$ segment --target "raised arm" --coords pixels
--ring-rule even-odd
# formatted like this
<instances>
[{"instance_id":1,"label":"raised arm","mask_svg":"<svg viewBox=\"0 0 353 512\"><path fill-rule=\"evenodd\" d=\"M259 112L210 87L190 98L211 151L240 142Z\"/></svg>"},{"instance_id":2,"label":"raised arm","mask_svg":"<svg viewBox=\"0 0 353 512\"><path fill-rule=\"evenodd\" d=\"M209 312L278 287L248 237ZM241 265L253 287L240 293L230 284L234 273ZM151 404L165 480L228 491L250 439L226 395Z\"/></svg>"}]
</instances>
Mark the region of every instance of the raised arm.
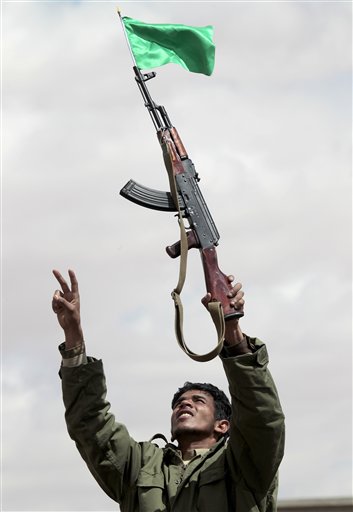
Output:
<instances>
[{"instance_id":1,"label":"raised arm","mask_svg":"<svg viewBox=\"0 0 353 512\"><path fill-rule=\"evenodd\" d=\"M278 468L283 456L284 446L284 417L275 385L268 368L268 356L266 347L260 340L253 338L247 338L254 347L254 352L232 357L223 357L223 364L228 379L230 392L232 400L232 417L230 434L229 451L232 459L246 483L254 493L260 493L263 497L271 490Z\"/></svg>"},{"instance_id":2,"label":"raised arm","mask_svg":"<svg viewBox=\"0 0 353 512\"><path fill-rule=\"evenodd\" d=\"M128 495L131 484L136 481L144 456L144 443L138 443L131 438L128 431L124 425L115 421L115 417L110 411L110 405L106 398L107 391L102 362L90 357L86 358L80 314L80 301L78 283L74 272L69 270L70 286L58 270L53 270L54 275L62 288L55 291L52 302L52 307L65 334L65 344L60 345L60 351L63 357L63 362L60 372L65 410L65 417L69 434L76 444L77 448L97 482L110 497L119 503L124 499L129 499ZM77 357L84 353L84 357Z\"/></svg>"},{"instance_id":3,"label":"raised arm","mask_svg":"<svg viewBox=\"0 0 353 512\"><path fill-rule=\"evenodd\" d=\"M232 402L232 417L228 450L228 456L231 464L238 475L255 494L259 500L271 500L276 487L276 477L278 468L283 456L284 448L284 418L276 387L268 367L269 358L265 344L256 338L251 338L243 334L240 328L238 319L231 319L226 322L225 347L221 356L228 381ZM244 300L241 286L238 282L233 288L234 301L244 305Z\"/></svg>"},{"instance_id":4,"label":"raised arm","mask_svg":"<svg viewBox=\"0 0 353 512\"><path fill-rule=\"evenodd\" d=\"M233 318L226 321L225 342L221 357L228 381L232 402L232 417L228 450L228 456L229 462L237 479L242 479L246 485L252 490L259 500L271 498L276 486L276 473L283 456L284 446L284 418L275 384L268 369L268 355L266 347L261 341L243 334L237 318ZM236 283L232 288L228 296L236 309L242 309L244 305L244 295L241 283ZM206 306L211 297L208 293L201 302ZM234 280L233 276L227 276L230 283Z\"/></svg>"}]
</instances>

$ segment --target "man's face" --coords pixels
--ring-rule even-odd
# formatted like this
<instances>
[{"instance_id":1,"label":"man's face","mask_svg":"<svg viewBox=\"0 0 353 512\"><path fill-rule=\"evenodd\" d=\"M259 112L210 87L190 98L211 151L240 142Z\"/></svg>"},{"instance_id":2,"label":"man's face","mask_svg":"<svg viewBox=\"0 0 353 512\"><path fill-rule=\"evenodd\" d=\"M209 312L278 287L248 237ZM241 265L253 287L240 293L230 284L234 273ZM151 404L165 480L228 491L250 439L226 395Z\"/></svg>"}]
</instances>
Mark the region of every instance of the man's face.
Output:
<instances>
[{"instance_id":1,"label":"man's face","mask_svg":"<svg viewBox=\"0 0 353 512\"><path fill-rule=\"evenodd\" d=\"M172 440L177 439L182 436L189 435L193 437L208 437L214 435L216 423L215 416L215 406L213 396L206 392L199 390L189 390L182 394L176 402L174 406L171 418L171 426Z\"/></svg>"}]
</instances>

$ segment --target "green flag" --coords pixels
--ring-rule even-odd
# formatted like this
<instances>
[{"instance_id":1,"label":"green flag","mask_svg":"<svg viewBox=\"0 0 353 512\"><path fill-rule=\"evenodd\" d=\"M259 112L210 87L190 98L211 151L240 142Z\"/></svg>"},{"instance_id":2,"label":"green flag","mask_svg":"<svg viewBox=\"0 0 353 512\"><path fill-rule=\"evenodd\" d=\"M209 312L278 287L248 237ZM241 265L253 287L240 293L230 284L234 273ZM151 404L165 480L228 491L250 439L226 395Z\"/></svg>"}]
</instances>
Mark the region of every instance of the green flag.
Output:
<instances>
[{"instance_id":1,"label":"green flag","mask_svg":"<svg viewBox=\"0 0 353 512\"><path fill-rule=\"evenodd\" d=\"M213 26L196 27L179 24L149 24L127 17L122 18L134 57L137 65L141 69L148 69L161 66L168 63L176 63L190 71L200 73L207 75L211 75L214 67L215 47L212 39L213 35Z\"/></svg>"}]
</instances>

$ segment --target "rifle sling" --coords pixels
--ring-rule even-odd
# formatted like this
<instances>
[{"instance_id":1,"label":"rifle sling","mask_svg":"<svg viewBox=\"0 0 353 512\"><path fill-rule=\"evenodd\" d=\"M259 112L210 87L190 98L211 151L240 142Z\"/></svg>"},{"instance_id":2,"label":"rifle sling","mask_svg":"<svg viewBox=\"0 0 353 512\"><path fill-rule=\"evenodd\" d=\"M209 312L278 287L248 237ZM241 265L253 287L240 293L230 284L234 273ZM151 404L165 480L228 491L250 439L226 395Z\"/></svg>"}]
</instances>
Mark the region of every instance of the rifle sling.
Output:
<instances>
[{"instance_id":1,"label":"rifle sling","mask_svg":"<svg viewBox=\"0 0 353 512\"><path fill-rule=\"evenodd\" d=\"M162 146L166 168L168 173L171 194L175 205L178 211L178 219L180 230L180 242L181 244L180 255L179 276L177 285L171 294L175 307L175 330L177 341L182 350L192 359L199 362L205 362L214 359L221 351L224 345L225 325L222 303L214 301L208 303L208 310L215 325L218 338L218 342L214 349L205 354L197 354L190 350L186 344L183 333L183 305L180 297L186 278L188 250L187 236L182 214L178 199L178 195L175 177L173 172L172 159L170 152L170 147L168 143L164 143Z\"/></svg>"}]
</instances>

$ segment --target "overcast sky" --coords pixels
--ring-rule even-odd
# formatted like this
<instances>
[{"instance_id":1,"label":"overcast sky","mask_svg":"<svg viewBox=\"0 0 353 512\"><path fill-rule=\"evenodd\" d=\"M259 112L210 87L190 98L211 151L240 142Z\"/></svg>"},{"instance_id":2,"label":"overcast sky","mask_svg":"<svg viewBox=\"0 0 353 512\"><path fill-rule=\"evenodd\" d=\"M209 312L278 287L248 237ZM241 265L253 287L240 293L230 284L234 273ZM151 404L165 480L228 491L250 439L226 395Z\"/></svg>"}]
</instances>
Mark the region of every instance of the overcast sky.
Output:
<instances>
[{"instance_id":1,"label":"overcast sky","mask_svg":"<svg viewBox=\"0 0 353 512\"><path fill-rule=\"evenodd\" d=\"M56 285L50 270L74 268L80 281L83 326L89 354L104 359L111 408L136 440L147 440L156 432L169 433L170 398L184 380L209 381L228 390L219 360L196 364L181 352L174 338L171 292L177 280L179 262L169 259L163 248L178 239L178 226L174 215L142 209L119 196L119 190L131 178L150 187L167 190L168 182L154 129L133 79L132 65L113 2L2 2L3 25L2 290L2 471L2 511L116 511L117 505L106 497L87 470L66 431L58 372L60 361L57 345L64 339L51 309L51 297ZM351 496L352 367L351 338L351 63L351 2L119 2L123 14L145 21L215 26L216 64L212 77L189 73L174 64L161 67L149 85L153 98L165 106L201 176L200 185L221 235L218 253L220 268L244 284L247 312L241 324L244 331L267 342L271 368L288 422L286 453L280 472L280 499ZM187 342L200 353L215 344L215 331L199 301L205 292L198 251L190 253L188 278L184 294Z\"/></svg>"}]
</instances>

